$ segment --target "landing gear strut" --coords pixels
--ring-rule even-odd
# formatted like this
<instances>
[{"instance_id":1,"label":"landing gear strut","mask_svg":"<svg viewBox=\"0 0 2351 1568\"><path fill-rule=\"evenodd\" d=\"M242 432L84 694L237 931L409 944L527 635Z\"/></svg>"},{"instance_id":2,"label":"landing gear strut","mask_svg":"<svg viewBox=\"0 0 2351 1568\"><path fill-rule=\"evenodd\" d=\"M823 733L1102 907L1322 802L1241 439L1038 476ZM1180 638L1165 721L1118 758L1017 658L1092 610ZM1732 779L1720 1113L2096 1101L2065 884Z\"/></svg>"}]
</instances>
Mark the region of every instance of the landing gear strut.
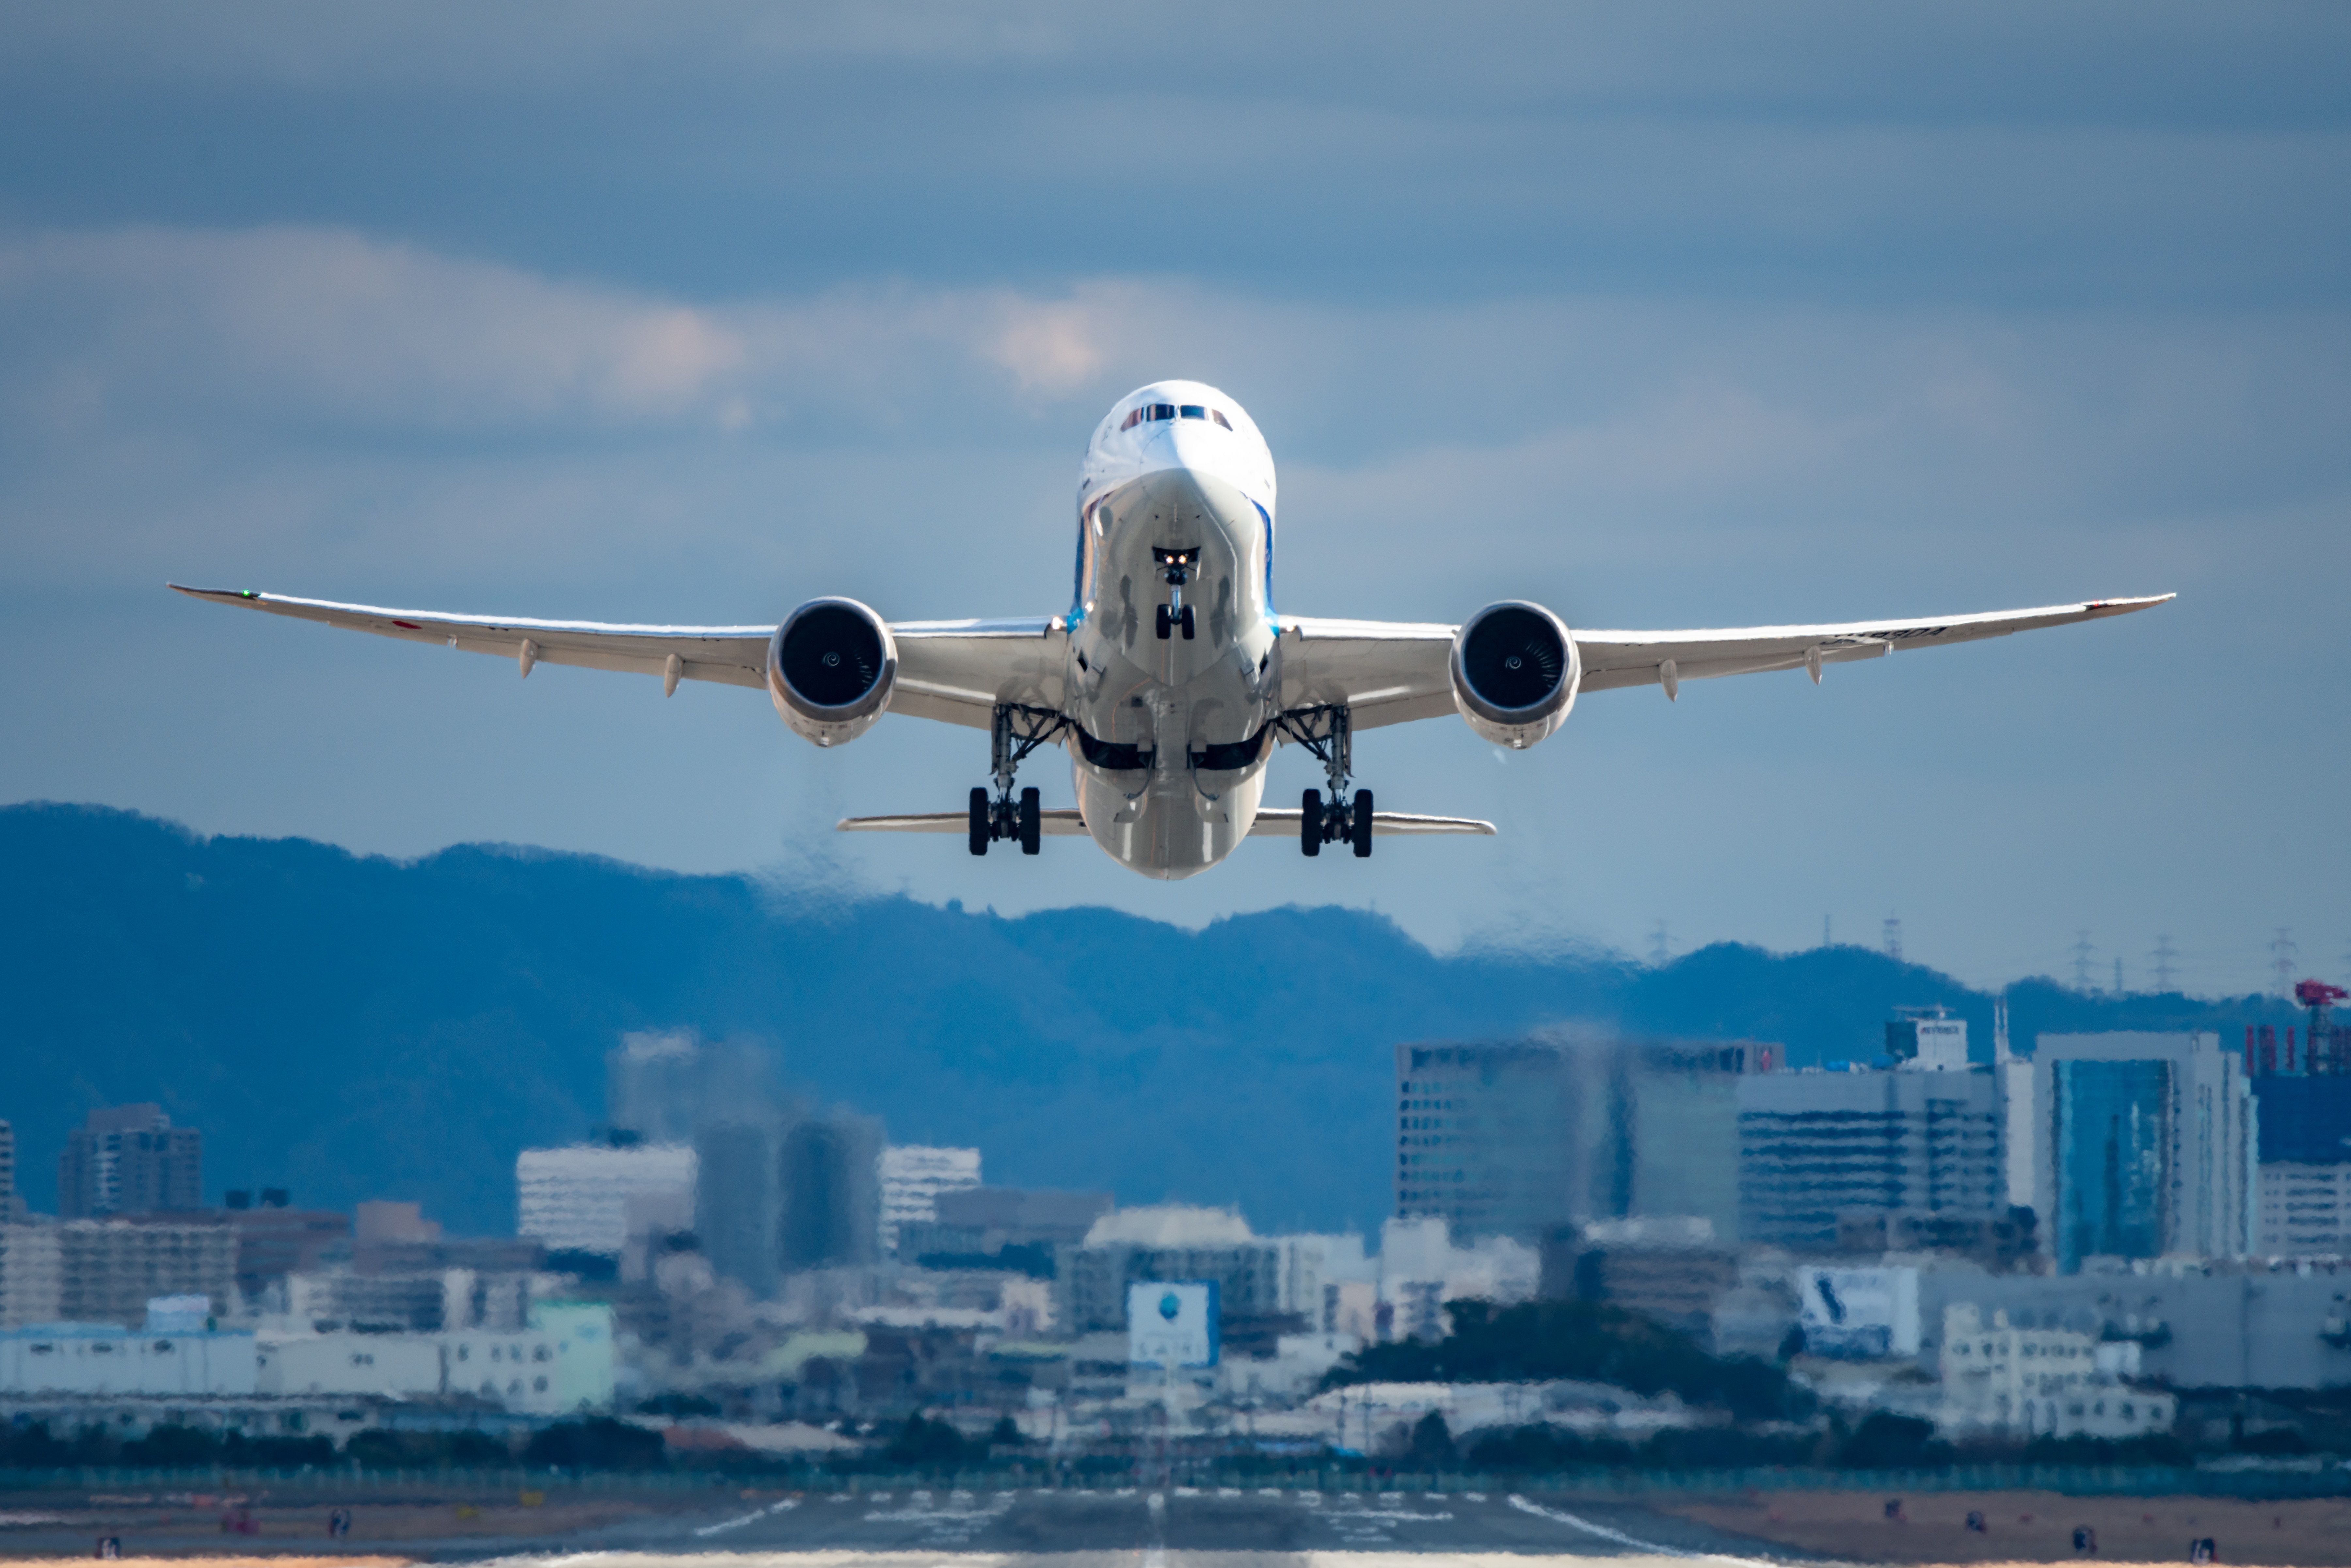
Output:
<instances>
[{"instance_id":1,"label":"landing gear strut","mask_svg":"<svg viewBox=\"0 0 2351 1568\"><path fill-rule=\"evenodd\" d=\"M1352 727L1349 709L1342 705L1293 710L1277 719L1283 732L1324 763L1330 795L1327 805L1320 789L1309 789L1303 792L1301 817L1301 852L1309 857L1317 856L1324 843L1343 841L1351 845L1356 858L1370 858L1374 814L1372 790L1357 789L1350 805L1345 795L1352 767Z\"/></svg>"},{"instance_id":2,"label":"landing gear strut","mask_svg":"<svg viewBox=\"0 0 2351 1568\"><path fill-rule=\"evenodd\" d=\"M1183 602L1183 590L1198 560L1199 549L1172 549L1154 547L1154 561L1164 570L1164 580L1170 590L1169 601L1155 608L1155 633L1159 640L1169 640L1174 630L1179 627L1183 640L1196 640L1196 623L1193 607Z\"/></svg>"},{"instance_id":3,"label":"landing gear strut","mask_svg":"<svg viewBox=\"0 0 2351 1568\"><path fill-rule=\"evenodd\" d=\"M1041 841L1041 811L1039 789L1029 786L1014 794L1018 766L1038 748L1069 727L1066 716L1053 710L1019 705L998 704L993 711L991 747L995 796L985 787L973 788L969 800L968 844L972 855L986 855L991 841L1017 841L1024 855L1039 854Z\"/></svg>"}]
</instances>

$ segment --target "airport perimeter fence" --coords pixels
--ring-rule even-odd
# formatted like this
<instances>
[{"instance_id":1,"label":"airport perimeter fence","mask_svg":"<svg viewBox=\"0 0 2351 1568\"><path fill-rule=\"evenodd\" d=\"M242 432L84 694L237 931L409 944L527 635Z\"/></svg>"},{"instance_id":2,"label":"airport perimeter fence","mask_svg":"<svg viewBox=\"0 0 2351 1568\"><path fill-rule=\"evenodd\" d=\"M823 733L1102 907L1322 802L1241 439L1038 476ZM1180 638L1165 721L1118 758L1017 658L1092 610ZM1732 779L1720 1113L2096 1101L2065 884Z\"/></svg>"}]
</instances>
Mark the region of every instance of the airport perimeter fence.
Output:
<instances>
[{"instance_id":1,"label":"airport perimeter fence","mask_svg":"<svg viewBox=\"0 0 2351 1568\"><path fill-rule=\"evenodd\" d=\"M2036 1490L2072 1496L2199 1497L2265 1501L2351 1496L2351 1469L2331 1465L2325 1469L2227 1470L2162 1467L1963 1465L1920 1470L1742 1469L1672 1471L1597 1468L1539 1475L1405 1472L1317 1467L1245 1476L1224 1470L1212 1459L1177 1458L1173 1462L1144 1460L1140 1471L1155 1476L1058 1473L1049 1466L931 1475L727 1470L390 1469L337 1465L286 1469L84 1468L0 1470L0 1490L95 1493L332 1492L340 1497L389 1499L445 1494L806 1493L864 1495L1042 1490L1115 1494L1167 1485L1198 1496L1268 1490L1339 1494L1511 1494L1625 1500L1653 1497L1828 1490L1917 1494Z\"/></svg>"}]
</instances>

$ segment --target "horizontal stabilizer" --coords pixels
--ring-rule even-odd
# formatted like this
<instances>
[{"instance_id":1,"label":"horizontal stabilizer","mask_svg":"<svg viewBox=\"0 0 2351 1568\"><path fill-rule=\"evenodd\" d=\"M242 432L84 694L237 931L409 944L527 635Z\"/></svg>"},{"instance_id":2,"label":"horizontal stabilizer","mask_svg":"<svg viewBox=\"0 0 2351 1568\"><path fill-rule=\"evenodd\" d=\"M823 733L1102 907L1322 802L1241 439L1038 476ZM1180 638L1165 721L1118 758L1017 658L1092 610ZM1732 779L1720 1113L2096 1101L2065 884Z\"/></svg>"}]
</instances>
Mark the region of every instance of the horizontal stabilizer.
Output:
<instances>
[{"instance_id":1,"label":"horizontal stabilizer","mask_svg":"<svg viewBox=\"0 0 2351 1568\"><path fill-rule=\"evenodd\" d=\"M836 831L852 831L967 833L970 821L967 811L848 818L838 822ZM1086 831L1076 809L1050 809L1040 811L1040 831L1044 836L1083 836Z\"/></svg>"},{"instance_id":2,"label":"horizontal stabilizer","mask_svg":"<svg viewBox=\"0 0 2351 1568\"><path fill-rule=\"evenodd\" d=\"M1498 831L1492 823L1481 820L1374 810L1373 828L1374 836L1448 834L1494 836ZM1297 836L1302 831L1301 812L1299 809L1267 809L1259 811L1251 826L1251 836Z\"/></svg>"},{"instance_id":3,"label":"horizontal stabilizer","mask_svg":"<svg viewBox=\"0 0 2351 1568\"><path fill-rule=\"evenodd\" d=\"M967 811L848 818L837 823L837 831L960 833L969 831ZM1443 834L1495 835L1494 824L1479 820L1377 811L1374 815L1374 836ZM1260 810L1252 823L1251 836L1296 836L1301 831L1301 810L1294 809ZM1040 832L1047 836L1080 836L1087 831L1076 809L1049 809L1040 812Z\"/></svg>"}]
</instances>

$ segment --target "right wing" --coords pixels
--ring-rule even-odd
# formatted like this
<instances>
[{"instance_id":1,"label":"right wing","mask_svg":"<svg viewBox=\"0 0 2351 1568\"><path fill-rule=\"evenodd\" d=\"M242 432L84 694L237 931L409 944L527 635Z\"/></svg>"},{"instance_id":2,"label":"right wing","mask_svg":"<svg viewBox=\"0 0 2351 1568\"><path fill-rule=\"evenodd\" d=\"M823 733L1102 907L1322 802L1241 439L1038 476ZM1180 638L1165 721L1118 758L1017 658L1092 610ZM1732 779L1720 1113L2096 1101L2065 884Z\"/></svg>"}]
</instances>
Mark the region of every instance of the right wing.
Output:
<instances>
[{"instance_id":1,"label":"right wing","mask_svg":"<svg viewBox=\"0 0 2351 1568\"><path fill-rule=\"evenodd\" d=\"M659 675L673 692L677 680L711 681L765 690L768 649L775 626L689 627L569 622L413 611L317 601L255 591L199 589L170 584L174 591L193 598L378 635L517 659L526 675L538 663ZM987 728L998 701L1052 707L1060 703L1063 622L1052 618L895 623L891 628L900 668L889 712Z\"/></svg>"}]
</instances>

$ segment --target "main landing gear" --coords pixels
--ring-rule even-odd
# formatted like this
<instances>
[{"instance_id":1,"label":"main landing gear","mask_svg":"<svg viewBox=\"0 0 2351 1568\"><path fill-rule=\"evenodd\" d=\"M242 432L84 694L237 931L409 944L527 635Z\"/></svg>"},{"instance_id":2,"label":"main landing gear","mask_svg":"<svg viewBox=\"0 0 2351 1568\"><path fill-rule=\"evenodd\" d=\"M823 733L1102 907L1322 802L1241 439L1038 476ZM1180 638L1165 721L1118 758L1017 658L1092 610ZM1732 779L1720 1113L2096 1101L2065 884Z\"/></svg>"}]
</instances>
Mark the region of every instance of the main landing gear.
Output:
<instances>
[{"instance_id":1,"label":"main landing gear","mask_svg":"<svg viewBox=\"0 0 2351 1568\"><path fill-rule=\"evenodd\" d=\"M991 750L996 794L984 786L972 789L969 800L968 843L972 855L985 856L992 841L1017 841L1024 855L1039 854L1041 842L1041 814L1040 792L1034 786L1015 791L1017 768L1037 748L1058 736L1069 724L1065 716L1050 709L1000 704L993 711Z\"/></svg>"},{"instance_id":2,"label":"main landing gear","mask_svg":"<svg viewBox=\"0 0 2351 1568\"><path fill-rule=\"evenodd\" d=\"M1346 794L1352 761L1352 736L1349 708L1340 706L1293 710L1278 719L1284 732L1324 763L1331 797L1326 805L1322 791L1310 788L1303 792L1301 818L1301 849L1307 857L1318 856L1324 843L1349 843L1356 858L1371 857L1374 815L1373 791L1358 789L1349 804Z\"/></svg>"}]
</instances>

